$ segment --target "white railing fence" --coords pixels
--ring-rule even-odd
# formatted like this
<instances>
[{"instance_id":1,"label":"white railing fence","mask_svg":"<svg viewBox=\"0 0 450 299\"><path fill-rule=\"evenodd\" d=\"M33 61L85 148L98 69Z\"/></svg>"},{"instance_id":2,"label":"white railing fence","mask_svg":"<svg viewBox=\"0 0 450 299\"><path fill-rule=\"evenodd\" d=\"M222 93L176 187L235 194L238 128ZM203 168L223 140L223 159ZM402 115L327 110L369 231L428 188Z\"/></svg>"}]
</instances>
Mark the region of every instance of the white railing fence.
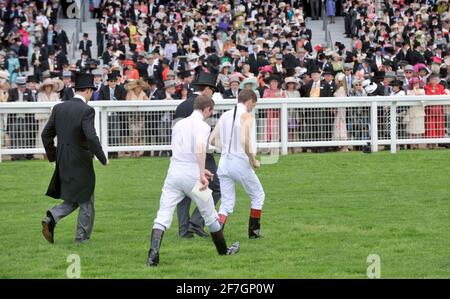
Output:
<instances>
[{"instance_id":1,"label":"white railing fence","mask_svg":"<svg viewBox=\"0 0 450 299\"><path fill-rule=\"evenodd\" d=\"M450 96L409 96L405 97L377 97L270 99L259 99L255 112L257 128L257 149L278 148L284 156L290 148L338 147L347 146L370 146L373 152L377 152L380 146L389 146L392 153L397 152L397 145L414 144L433 144L450 143ZM98 101L89 103L96 111L95 126L105 152L162 151L170 150L171 129L174 111L181 101ZM40 134L55 103L41 103L16 102L12 103L0 103L0 158L5 155L43 154L44 150L40 139ZM236 100L216 101L215 114L209 122L214 125L221 113L234 107Z\"/></svg>"}]
</instances>

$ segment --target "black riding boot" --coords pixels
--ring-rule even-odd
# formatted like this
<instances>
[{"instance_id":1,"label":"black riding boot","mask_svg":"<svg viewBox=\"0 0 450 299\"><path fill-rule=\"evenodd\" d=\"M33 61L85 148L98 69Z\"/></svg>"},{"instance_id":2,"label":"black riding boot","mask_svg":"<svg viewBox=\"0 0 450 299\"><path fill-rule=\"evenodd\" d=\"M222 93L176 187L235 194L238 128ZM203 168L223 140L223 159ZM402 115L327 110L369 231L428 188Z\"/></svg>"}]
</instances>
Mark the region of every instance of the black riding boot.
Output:
<instances>
[{"instance_id":1,"label":"black riding boot","mask_svg":"<svg viewBox=\"0 0 450 299\"><path fill-rule=\"evenodd\" d=\"M151 246L149 251L147 265L150 266L157 266L159 262L159 252L162 240L164 233L164 231L159 229L154 229L152 230L151 239Z\"/></svg>"},{"instance_id":2,"label":"black riding boot","mask_svg":"<svg viewBox=\"0 0 450 299\"><path fill-rule=\"evenodd\" d=\"M255 239L261 237L260 232L260 218L249 217L249 227L248 231L250 240L251 239Z\"/></svg>"},{"instance_id":3,"label":"black riding boot","mask_svg":"<svg viewBox=\"0 0 450 299\"><path fill-rule=\"evenodd\" d=\"M217 251L219 255L230 255L238 253L240 246L239 242L234 243L233 245L228 248L227 247L225 239L222 230L219 230L219 231L212 233L211 234L214 243L216 247Z\"/></svg>"}]
</instances>

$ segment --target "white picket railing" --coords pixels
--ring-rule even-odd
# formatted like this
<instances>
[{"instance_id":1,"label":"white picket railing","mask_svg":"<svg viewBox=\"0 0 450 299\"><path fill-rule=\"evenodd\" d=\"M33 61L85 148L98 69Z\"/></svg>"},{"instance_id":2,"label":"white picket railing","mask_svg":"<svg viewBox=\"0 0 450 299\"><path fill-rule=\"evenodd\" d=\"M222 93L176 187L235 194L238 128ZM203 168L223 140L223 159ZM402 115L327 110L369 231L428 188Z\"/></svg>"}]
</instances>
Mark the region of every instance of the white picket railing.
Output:
<instances>
[{"instance_id":1,"label":"white picket railing","mask_svg":"<svg viewBox=\"0 0 450 299\"><path fill-rule=\"evenodd\" d=\"M375 97L272 99L260 99L257 104L255 113L257 120L257 148L279 148L284 156L288 152L288 148L354 146L370 145L372 151L377 152L380 145L390 145L391 152L395 153L399 144L427 144L450 143L450 96L406 96L404 97ZM180 101L98 101L89 103L96 111L95 125L105 153L127 151L153 151L170 150L170 124L173 114ZM7 115L49 113L56 103L43 103L15 102L13 103L0 103L0 162L2 155L31 154L43 154L45 149L36 146L37 142L33 141L21 146L5 145L7 133ZM406 127L402 124L406 111L412 107L421 106L442 106L444 115L441 121L447 133L439 138L427 138L423 136L409 137L404 131ZM345 108L347 138L333 138L334 119L339 108ZM222 112L232 108L236 104L236 100L221 100L216 102L215 110L217 114L215 120ZM132 126L138 125L140 142L130 141ZM34 125L31 139L38 139L37 124ZM360 122L357 129L348 127L355 119Z\"/></svg>"}]
</instances>

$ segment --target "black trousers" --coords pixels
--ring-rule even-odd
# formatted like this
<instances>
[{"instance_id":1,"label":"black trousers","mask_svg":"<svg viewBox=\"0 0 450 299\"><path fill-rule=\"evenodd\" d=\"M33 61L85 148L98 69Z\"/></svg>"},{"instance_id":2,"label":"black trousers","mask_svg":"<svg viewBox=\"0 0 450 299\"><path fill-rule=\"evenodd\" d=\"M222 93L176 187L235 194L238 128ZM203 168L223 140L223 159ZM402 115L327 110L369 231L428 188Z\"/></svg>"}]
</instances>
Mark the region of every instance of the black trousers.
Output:
<instances>
[{"instance_id":1,"label":"black trousers","mask_svg":"<svg viewBox=\"0 0 450 299\"><path fill-rule=\"evenodd\" d=\"M191 200L189 197L185 197L177 206L177 213L179 224L179 236L182 237L188 233L189 225L192 224L203 228L204 224L204 220L201 215L197 207L193 212L191 217L190 214L190 210ZM209 184L209 188L213 191L212 196L213 196L214 204L217 204L221 196L220 189L220 185L219 180L217 174L217 166L213 154L207 154L205 168L210 171L214 174L213 180Z\"/></svg>"}]
</instances>

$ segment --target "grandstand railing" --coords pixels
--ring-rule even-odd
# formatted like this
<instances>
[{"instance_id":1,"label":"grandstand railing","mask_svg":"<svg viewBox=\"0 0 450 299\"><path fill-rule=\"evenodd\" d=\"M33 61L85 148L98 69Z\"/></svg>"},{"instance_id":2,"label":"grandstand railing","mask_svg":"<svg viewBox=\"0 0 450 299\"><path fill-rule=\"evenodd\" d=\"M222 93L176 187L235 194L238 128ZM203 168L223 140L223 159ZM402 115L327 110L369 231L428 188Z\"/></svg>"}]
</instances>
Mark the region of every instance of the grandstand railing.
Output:
<instances>
[{"instance_id":1,"label":"grandstand railing","mask_svg":"<svg viewBox=\"0 0 450 299\"><path fill-rule=\"evenodd\" d=\"M450 96L407 96L401 97L298 98L260 99L255 110L257 142L257 149L279 149L282 155L287 154L289 148L359 146L369 146L373 152L378 151L379 146L389 146L392 153L397 152L397 145L414 144L431 144L450 143ZM89 103L96 111L95 126L105 152L154 151L170 150L171 129L174 111L181 101L173 100L169 101L98 101ZM2 155L31 154L43 154L44 150L40 141L40 132L49 116L52 108L56 103L39 102L33 103L23 102L0 103L0 162ZM234 107L236 100L216 100L215 114L210 121L213 126L222 113ZM431 127L437 127L437 134L429 134ZM411 133L425 129L427 133L420 135Z\"/></svg>"}]
</instances>

